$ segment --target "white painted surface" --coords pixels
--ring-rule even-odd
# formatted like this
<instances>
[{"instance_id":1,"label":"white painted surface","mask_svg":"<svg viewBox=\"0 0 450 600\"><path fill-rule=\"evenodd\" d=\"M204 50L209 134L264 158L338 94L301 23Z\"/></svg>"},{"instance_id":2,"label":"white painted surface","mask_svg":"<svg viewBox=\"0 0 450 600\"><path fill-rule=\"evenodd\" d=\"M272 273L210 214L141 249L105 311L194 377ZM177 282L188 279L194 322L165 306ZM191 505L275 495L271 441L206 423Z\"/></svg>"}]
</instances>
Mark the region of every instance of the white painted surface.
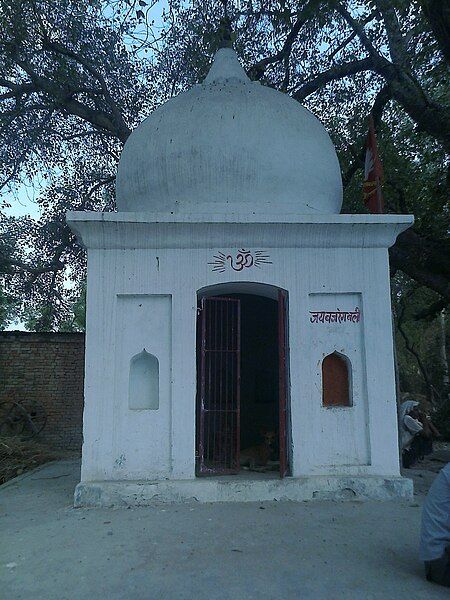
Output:
<instances>
[{"instance_id":1,"label":"white painted surface","mask_svg":"<svg viewBox=\"0 0 450 600\"><path fill-rule=\"evenodd\" d=\"M82 245L88 248L113 249L147 248L186 249L208 248L212 250L211 261L216 250L239 250L243 243L256 249L283 248L386 248L392 245L398 235L413 223L413 217L409 215L277 215L270 214L250 215L225 215L212 213L200 215L180 215L140 213L67 212L67 219Z\"/></svg>"},{"instance_id":2,"label":"white painted surface","mask_svg":"<svg viewBox=\"0 0 450 600\"><path fill-rule=\"evenodd\" d=\"M312 396L310 400L310 409L307 417L310 423L309 443L315 444L314 462L311 466L312 471L330 467L370 465L369 424L368 401L365 388L366 370L364 351L364 324L365 310L360 293L314 293L309 295L309 311L330 311L353 312L357 306L361 312L360 322L325 322L311 323L311 317L304 335L309 342L311 355L309 377L311 384ZM348 358L351 365L351 407L323 407L322 402L322 362L325 357L334 352L338 352ZM317 438L323 439L327 443L317 443Z\"/></svg>"},{"instance_id":3,"label":"white painted surface","mask_svg":"<svg viewBox=\"0 0 450 600\"><path fill-rule=\"evenodd\" d=\"M171 469L171 356L172 352L171 317L171 296L148 294L110 294L111 287L94 310L88 309L87 334L84 428L82 479L147 479L150 472L158 478L169 476ZM159 410L131 410L129 404L129 372L130 360L144 349L158 358L159 365ZM90 297L98 291L90 287Z\"/></svg>"},{"instance_id":4,"label":"white painted surface","mask_svg":"<svg viewBox=\"0 0 450 600\"><path fill-rule=\"evenodd\" d=\"M219 251L236 257L239 247L210 247L209 223L174 223L168 237L165 222L132 222L121 215L72 214L69 221L89 248L86 356L86 397L82 481L195 479L196 315L197 290L224 292L229 284L233 292L258 292L257 283L267 284L264 291L280 287L289 292L289 320L292 442L292 476L366 476L397 477L399 473L387 248L380 247L409 225L410 218L381 217L377 219L342 216L318 220L290 224L298 247L283 247L286 242L273 224L245 223L241 240L250 251L264 250L271 262L234 272L228 263L224 272L213 272L211 261ZM160 360L160 408L156 411L129 411L127 399L128 361L144 348ZM322 408L319 360L335 348L351 356L354 394L354 407L333 411ZM309 323L312 307L354 309L359 302L363 317L360 323L333 324L333 329ZM267 240L272 229L273 240L266 248L254 245L262 232ZM156 240L164 240L161 247L148 247ZM183 247L169 248L178 240ZM315 247L319 237L325 247ZM178 232L187 225L190 231ZM119 464L123 454L127 462Z\"/></svg>"},{"instance_id":5,"label":"white painted surface","mask_svg":"<svg viewBox=\"0 0 450 600\"><path fill-rule=\"evenodd\" d=\"M164 503L203 502L262 502L273 501L344 500L357 501L373 499L382 501L403 499L410 501L413 497L413 485L412 480L400 477L380 477L310 476L312 477L256 480L247 480L228 478L207 478L192 480L158 481L148 482L90 482L77 484L74 500L75 507L98 507L143 506Z\"/></svg>"},{"instance_id":6,"label":"white painted surface","mask_svg":"<svg viewBox=\"0 0 450 600\"><path fill-rule=\"evenodd\" d=\"M221 49L217 54L213 67L205 82L171 99L145 119L128 138L119 163L116 192L118 209L122 211L172 212L176 214L197 214L210 211L246 213L339 213L342 202L342 187L340 170L334 146L320 121L297 102L285 94L248 80L233 50Z\"/></svg>"},{"instance_id":7,"label":"white painted surface","mask_svg":"<svg viewBox=\"0 0 450 600\"><path fill-rule=\"evenodd\" d=\"M411 489L399 479L399 467L387 249L414 220L406 215L339 215L342 198L341 176L335 150L323 126L305 109L284 94L248 81L232 50L220 50L206 82L173 99L150 115L128 139L121 158L117 178L118 213L68 213L67 221L88 251L88 275L84 434L81 483L77 494L85 505L97 494L106 505L111 494L121 501L139 503L140 492L145 501L159 494L164 499L192 497L196 490L205 499L219 500L267 498L272 495L294 499L344 493L348 481L362 497L406 496ZM234 484L195 481L196 332L197 293L244 292L276 297L278 287L288 291L291 478L283 482ZM321 360L335 350L348 356L352 365L352 407L324 409L321 391ZM159 361L158 403L141 410L150 392L147 367L130 379L130 362L145 350ZM362 312L361 322L310 323L310 310L354 310L357 305Z\"/></svg>"},{"instance_id":8,"label":"white painted surface","mask_svg":"<svg viewBox=\"0 0 450 600\"><path fill-rule=\"evenodd\" d=\"M159 361L155 356L147 352L144 347L143 351L131 358L129 373L129 389L128 394L129 408L132 410L157 410L159 407Z\"/></svg>"}]
</instances>

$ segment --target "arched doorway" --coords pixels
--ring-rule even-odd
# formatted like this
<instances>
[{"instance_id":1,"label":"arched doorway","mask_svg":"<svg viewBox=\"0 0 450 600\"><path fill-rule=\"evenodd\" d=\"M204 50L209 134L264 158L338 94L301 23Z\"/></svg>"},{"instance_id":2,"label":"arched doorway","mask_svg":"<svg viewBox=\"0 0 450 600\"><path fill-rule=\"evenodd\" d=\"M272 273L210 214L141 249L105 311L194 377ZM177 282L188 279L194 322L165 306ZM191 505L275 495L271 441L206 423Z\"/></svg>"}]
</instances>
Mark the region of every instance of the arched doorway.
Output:
<instances>
[{"instance_id":1,"label":"arched doorway","mask_svg":"<svg viewBox=\"0 0 450 600\"><path fill-rule=\"evenodd\" d=\"M223 284L202 289L198 294L197 349L196 471L198 475L238 474L241 470L241 464L252 471L279 473L283 477L289 470L289 438L288 383L287 292L273 286L248 282Z\"/></svg>"}]
</instances>

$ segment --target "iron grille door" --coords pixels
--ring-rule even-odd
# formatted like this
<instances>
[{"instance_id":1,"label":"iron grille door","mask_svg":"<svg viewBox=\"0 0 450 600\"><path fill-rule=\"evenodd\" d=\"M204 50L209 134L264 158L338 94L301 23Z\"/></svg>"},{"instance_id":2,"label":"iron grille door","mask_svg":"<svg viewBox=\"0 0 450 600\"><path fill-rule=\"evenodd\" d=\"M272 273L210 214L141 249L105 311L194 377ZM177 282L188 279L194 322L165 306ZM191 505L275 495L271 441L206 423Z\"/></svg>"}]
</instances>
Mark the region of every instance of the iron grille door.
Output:
<instances>
[{"instance_id":1,"label":"iron grille door","mask_svg":"<svg viewBox=\"0 0 450 600\"><path fill-rule=\"evenodd\" d=\"M199 375L200 379L198 455L198 474L231 474L239 472L240 428L240 300L233 298L212 297L202 299L200 314L200 335L201 351Z\"/></svg>"},{"instance_id":2,"label":"iron grille door","mask_svg":"<svg viewBox=\"0 0 450 600\"><path fill-rule=\"evenodd\" d=\"M283 290L278 290L278 345L279 367L279 449L280 477L283 478L287 474L288 468L288 445L287 441L288 425L288 377L288 364L287 359L288 351L287 312L287 293Z\"/></svg>"}]
</instances>

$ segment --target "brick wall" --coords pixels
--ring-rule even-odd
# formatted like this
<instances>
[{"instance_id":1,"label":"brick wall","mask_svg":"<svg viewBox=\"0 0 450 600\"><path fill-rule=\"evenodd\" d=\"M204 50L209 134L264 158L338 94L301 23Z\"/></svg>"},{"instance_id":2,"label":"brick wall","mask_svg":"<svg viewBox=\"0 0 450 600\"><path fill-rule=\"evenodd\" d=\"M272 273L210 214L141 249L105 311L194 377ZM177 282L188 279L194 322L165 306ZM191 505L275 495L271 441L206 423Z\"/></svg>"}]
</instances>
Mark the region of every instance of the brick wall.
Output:
<instances>
[{"instance_id":1,"label":"brick wall","mask_svg":"<svg viewBox=\"0 0 450 600\"><path fill-rule=\"evenodd\" d=\"M47 411L47 423L39 438L56 448L70 450L80 450L82 441L82 423L84 368L84 333L39 333L17 332L0 332L0 401L28 399L40 401Z\"/></svg>"}]
</instances>

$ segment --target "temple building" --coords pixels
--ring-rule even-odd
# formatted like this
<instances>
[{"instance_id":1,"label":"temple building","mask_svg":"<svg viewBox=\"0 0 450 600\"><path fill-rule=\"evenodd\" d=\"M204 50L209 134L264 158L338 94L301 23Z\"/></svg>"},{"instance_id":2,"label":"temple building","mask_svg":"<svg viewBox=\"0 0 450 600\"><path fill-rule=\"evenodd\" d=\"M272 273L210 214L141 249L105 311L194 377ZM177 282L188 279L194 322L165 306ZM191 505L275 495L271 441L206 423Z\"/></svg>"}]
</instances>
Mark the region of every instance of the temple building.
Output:
<instances>
[{"instance_id":1,"label":"temple building","mask_svg":"<svg viewBox=\"0 0 450 600\"><path fill-rule=\"evenodd\" d=\"M88 255L84 436L81 478L75 492L75 506L105 506L177 501L244 501L412 497L412 481L400 477L388 255L388 249L413 221L412 216L392 215L340 214L343 188L335 148L320 121L289 96L249 80L231 48L220 49L204 82L166 102L139 125L126 142L117 172L117 213L71 212L66 218Z\"/></svg>"}]
</instances>

